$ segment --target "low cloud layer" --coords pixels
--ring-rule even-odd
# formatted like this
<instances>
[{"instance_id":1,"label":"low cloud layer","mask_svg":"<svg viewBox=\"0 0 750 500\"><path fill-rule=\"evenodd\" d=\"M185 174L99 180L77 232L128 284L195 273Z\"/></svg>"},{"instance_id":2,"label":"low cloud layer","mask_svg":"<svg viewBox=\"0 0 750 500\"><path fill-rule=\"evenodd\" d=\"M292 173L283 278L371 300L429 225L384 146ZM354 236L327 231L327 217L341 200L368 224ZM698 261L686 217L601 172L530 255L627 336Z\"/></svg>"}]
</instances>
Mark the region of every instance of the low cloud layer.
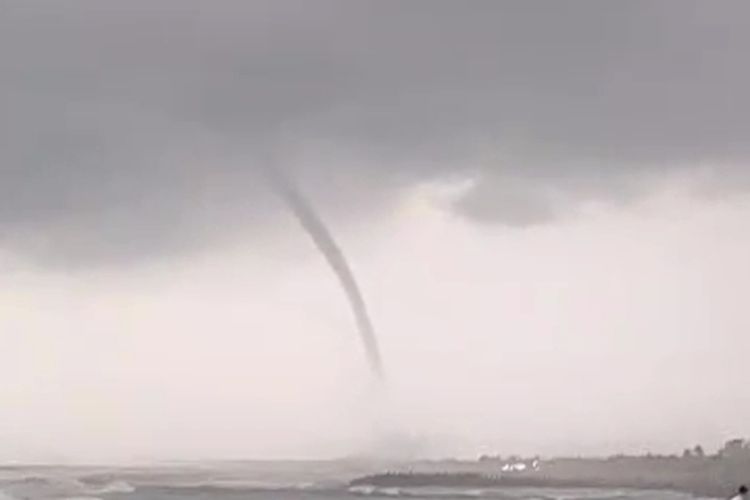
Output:
<instances>
[{"instance_id":1,"label":"low cloud layer","mask_svg":"<svg viewBox=\"0 0 750 500\"><path fill-rule=\"evenodd\" d=\"M137 1L116 4L82 0L63 2L10 0L0 5L0 102L0 244L6 250L45 264L81 265L130 261L197 248L261 228L280 208L255 172L255 166L270 155L283 164L329 212L355 217L417 184L447 177L471 177L475 182L452 207L473 220L520 226L551 222L584 201L631 199L668 176L708 170L705 190L745 189L750 146L749 69L745 61L750 39L748 3L740 1L593 2L446 2L316 1L257 2Z\"/></svg>"}]
</instances>

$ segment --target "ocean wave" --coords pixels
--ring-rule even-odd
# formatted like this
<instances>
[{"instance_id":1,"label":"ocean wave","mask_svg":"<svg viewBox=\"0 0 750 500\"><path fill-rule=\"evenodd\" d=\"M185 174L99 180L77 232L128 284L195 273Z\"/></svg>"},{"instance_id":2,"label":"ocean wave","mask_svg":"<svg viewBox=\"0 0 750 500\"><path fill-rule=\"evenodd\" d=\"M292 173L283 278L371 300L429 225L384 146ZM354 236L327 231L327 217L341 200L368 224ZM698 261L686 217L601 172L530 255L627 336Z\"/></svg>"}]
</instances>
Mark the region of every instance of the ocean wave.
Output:
<instances>
[{"instance_id":1,"label":"ocean wave","mask_svg":"<svg viewBox=\"0 0 750 500\"><path fill-rule=\"evenodd\" d=\"M297 483L287 483L263 481L244 479L225 478L227 479L214 479L191 482L156 484L150 485L153 487L166 489L187 490L223 490L257 492L265 492L302 491L319 490L323 491L328 489L323 485L309 482Z\"/></svg>"},{"instance_id":2,"label":"ocean wave","mask_svg":"<svg viewBox=\"0 0 750 500\"><path fill-rule=\"evenodd\" d=\"M349 488L348 491L353 494L363 495L367 496L371 495L377 491L377 487L366 485L360 486L354 486Z\"/></svg>"},{"instance_id":3,"label":"ocean wave","mask_svg":"<svg viewBox=\"0 0 750 500\"><path fill-rule=\"evenodd\" d=\"M355 486L347 489L346 491L351 494L362 496L398 497L407 497L416 496L411 493L400 488L392 487L380 488L369 486Z\"/></svg>"},{"instance_id":4,"label":"ocean wave","mask_svg":"<svg viewBox=\"0 0 750 500\"><path fill-rule=\"evenodd\" d=\"M136 488L128 482L121 480L116 480L102 486L98 488L91 488L91 493L101 494L112 493L131 493L137 490Z\"/></svg>"},{"instance_id":5,"label":"ocean wave","mask_svg":"<svg viewBox=\"0 0 750 500\"><path fill-rule=\"evenodd\" d=\"M404 496L402 495L402 491L400 488L394 487L390 487L392 488L384 488L377 490L381 495L386 496L395 497Z\"/></svg>"},{"instance_id":6,"label":"ocean wave","mask_svg":"<svg viewBox=\"0 0 750 500\"><path fill-rule=\"evenodd\" d=\"M88 496L87 488L85 484L74 478L68 477L46 476L31 475L4 482L3 487L4 494L17 498L57 498L79 496Z\"/></svg>"},{"instance_id":7,"label":"ocean wave","mask_svg":"<svg viewBox=\"0 0 750 500\"><path fill-rule=\"evenodd\" d=\"M427 488L403 488L391 487L381 488L368 485L350 486L346 491L351 494L362 496L387 497L412 498L470 498L474 499L483 497L485 493L484 490L476 489Z\"/></svg>"},{"instance_id":8,"label":"ocean wave","mask_svg":"<svg viewBox=\"0 0 750 500\"><path fill-rule=\"evenodd\" d=\"M14 496L7 493L1 490L0 491L0 500L18 500Z\"/></svg>"},{"instance_id":9,"label":"ocean wave","mask_svg":"<svg viewBox=\"0 0 750 500\"><path fill-rule=\"evenodd\" d=\"M38 499L99 500L100 495L115 493L131 493L135 491L135 487L125 481L116 480L99 485L87 483L75 477L29 475L2 482L3 491L0 500L9 500L21 498L26 499Z\"/></svg>"}]
</instances>

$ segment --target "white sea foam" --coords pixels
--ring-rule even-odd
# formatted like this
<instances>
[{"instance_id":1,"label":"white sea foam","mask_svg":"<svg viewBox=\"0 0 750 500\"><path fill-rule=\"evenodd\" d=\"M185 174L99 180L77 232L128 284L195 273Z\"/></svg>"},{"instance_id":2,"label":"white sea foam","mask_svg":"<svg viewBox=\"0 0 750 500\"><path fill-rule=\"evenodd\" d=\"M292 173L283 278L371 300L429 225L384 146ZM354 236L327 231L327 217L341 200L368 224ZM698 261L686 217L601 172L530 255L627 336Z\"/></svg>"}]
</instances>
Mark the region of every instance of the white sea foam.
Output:
<instances>
[{"instance_id":1,"label":"white sea foam","mask_svg":"<svg viewBox=\"0 0 750 500\"><path fill-rule=\"evenodd\" d=\"M98 494L109 493L131 493L135 491L135 487L129 483L125 481L120 480L116 480L99 488L92 488L89 492Z\"/></svg>"},{"instance_id":2,"label":"white sea foam","mask_svg":"<svg viewBox=\"0 0 750 500\"><path fill-rule=\"evenodd\" d=\"M397 497L402 495L402 490L399 488L394 488L384 488L377 490L377 492L385 496Z\"/></svg>"},{"instance_id":3,"label":"white sea foam","mask_svg":"<svg viewBox=\"0 0 750 500\"><path fill-rule=\"evenodd\" d=\"M351 493L361 495L371 495L375 493L377 489L373 486L363 485L361 486L353 486L347 490Z\"/></svg>"}]
</instances>

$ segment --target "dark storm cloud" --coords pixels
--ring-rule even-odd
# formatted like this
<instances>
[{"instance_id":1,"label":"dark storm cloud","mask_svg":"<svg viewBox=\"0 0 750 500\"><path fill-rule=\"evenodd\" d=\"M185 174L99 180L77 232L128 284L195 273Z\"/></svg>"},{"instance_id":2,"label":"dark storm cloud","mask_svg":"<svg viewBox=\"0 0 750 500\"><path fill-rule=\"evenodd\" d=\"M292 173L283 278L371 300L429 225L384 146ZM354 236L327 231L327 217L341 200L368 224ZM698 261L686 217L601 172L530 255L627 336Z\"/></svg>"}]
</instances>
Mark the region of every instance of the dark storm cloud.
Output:
<instances>
[{"instance_id":1,"label":"dark storm cloud","mask_svg":"<svg viewBox=\"0 0 750 500\"><path fill-rule=\"evenodd\" d=\"M569 2L320 1L244 2L151 1L111 2L5 1L0 4L0 200L0 245L37 257L87 262L97 259L128 259L207 244L265 216L273 205L253 168L268 153L295 161L288 166L314 196L334 207L353 199L374 204L391 189L457 172L479 172L477 185L455 207L471 218L522 225L547 221L582 199L620 197L631 191L633 180L713 164L723 176L741 173L750 155L749 67L745 62L750 42L750 8L745 1ZM325 162L339 150L354 162ZM317 158L305 156L311 143Z\"/></svg>"}]
</instances>

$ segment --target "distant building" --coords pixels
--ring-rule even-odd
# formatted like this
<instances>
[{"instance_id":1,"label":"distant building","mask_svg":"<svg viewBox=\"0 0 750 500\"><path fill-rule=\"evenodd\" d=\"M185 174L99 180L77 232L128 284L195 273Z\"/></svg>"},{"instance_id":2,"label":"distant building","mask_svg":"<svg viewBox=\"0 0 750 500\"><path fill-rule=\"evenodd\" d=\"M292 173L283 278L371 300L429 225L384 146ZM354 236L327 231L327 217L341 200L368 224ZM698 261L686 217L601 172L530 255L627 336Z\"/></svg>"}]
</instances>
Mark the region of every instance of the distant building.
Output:
<instances>
[{"instance_id":1,"label":"distant building","mask_svg":"<svg viewBox=\"0 0 750 500\"><path fill-rule=\"evenodd\" d=\"M722 458L731 459L746 459L750 458L750 443L743 439L735 439L728 441L720 451L719 454Z\"/></svg>"},{"instance_id":2,"label":"distant building","mask_svg":"<svg viewBox=\"0 0 750 500\"><path fill-rule=\"evenodd\" d=\"M682 455L683 458L705 458L705 454L704 450L700 444L692 448L685 449Z\"/></svg>"}]
</instances>

